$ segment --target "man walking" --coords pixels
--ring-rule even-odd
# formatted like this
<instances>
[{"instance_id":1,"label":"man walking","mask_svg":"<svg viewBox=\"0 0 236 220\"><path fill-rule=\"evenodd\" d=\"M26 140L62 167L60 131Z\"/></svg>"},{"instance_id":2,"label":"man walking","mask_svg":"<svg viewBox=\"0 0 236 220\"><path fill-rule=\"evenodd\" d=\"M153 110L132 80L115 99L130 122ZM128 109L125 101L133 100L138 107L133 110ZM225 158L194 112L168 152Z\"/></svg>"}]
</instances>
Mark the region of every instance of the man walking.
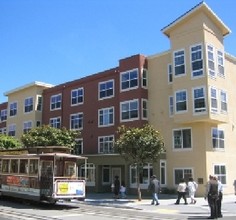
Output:
<instances>
[{"instance_id":1,"label":"man walking","mask_svg":"<svg viewBox=\"0 0 236 220\"><path fill-rule=\"evenodd\" d=\"M160 184L159 179L158 181L156 177L154 174L151 178L151 179L148 189L152 194L152 201L151 205L159 205L158 192L159 194L160 188Z\"/></svg>"}]
</instances>

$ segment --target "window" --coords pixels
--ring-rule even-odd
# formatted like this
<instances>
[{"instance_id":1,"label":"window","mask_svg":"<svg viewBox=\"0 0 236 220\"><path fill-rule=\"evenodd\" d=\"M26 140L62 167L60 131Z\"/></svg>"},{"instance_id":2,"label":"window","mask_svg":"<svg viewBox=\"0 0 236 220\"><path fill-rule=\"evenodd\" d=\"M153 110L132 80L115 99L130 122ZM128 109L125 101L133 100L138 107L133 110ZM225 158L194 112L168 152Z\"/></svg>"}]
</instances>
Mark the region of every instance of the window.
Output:
<instances>
[{"instance_id":1,"label":"window","mask_svg":"<svg viewBox=\"0 0 236 220\"><path fill-rule=\"evenodd\" d=\"M20 168L19 172L22 174L27 174L28 172L28 160L26 159L20 159Z\"/></svg>"},{"instance_id":2,"label":"window","mask_svg":"<svg viewBox=\"0 0 236 220\"><path fill-rule=\"evenodd\" d=\"M131 120L138 119L139 115L138 106L138 100L136 99L137 100L126 101L121 103L121 121L126 121Z\"/></svg>"},{"instance_id":3,"label":"window","mask_svg":"<svg viewBox=\"0 0 236 220\"><path fill-rule=\"evenodd\" d=\"M147 79L148 75L147 69L143 69L142 74L142 86L143 88L147 88L148 78Z\"/></svg>"},{"instance_id":4,"label":"window","mask_svg":"<svg viewBox=\"0 0 236 220\"><path fill-rule=\"evenodd\" d=\"M147 119L148 117L148 113L147 100L146 99L142 99L142 119Z\"/></svg>"},{"instance_id":5,"label":"window","mask_svg":"<svg viewBox=\"0 0 236 220\"><path fill-rule=\"evenodd\" d=\"M149 184L150 180L150 178L153 174L153 168L152 164L148 163L149 164L144 164L142 168L144 169L140 170L139 176L140 182L140 187L143 188L147 188ZM137 171L137 167L135 164L130 166L130 187L132 188L137 187L137 177L138 173Z\"/></svg>"},{"instance_id":6,"label":"window","mask_svg":"<svg viewBox=\"0 0 236 220\"><path fill-rule=\"evenodd\" d=\"M95 186L95 165L92 163L87 163L86 166L87 164L86 168L85 165L82 165L80 168L80 173L81 177L85 177L86 179L86 185L89 186ZM85 176L85 167L87 171L87 176Z\"/></svg>"},{"instance_id":7,"label":"window","mask_svg":"<svg viewBox=\"0 0 236 220\"><path fill-rule=\"evenodd\" d=\"M180 112L188 110L187 109L187 93L184 89L183 91L180 91L176 92L176 112Z\"/></svg>"},{"instance_id":8,"label":"window","mask_svg":"<svg viewBox=\"0 0 236 220\"><path fill-rule=\"evenodd\" d=\"M74 114L70 115L70 129L75 130L82 129L83 127L83 113L76 113L78 114Z\"/></svg>"},{"instance_id":9,"label":"window","mask_svg":"<svg viewBox=\"0 0 236 220\"><path fill-rule=\"evenodd\" d=\"M216 149L223 149L224 147L225 138L224 131L217 128L212 128L212 140L213 148Z\"/></svg>"},{"instance_id":10,"label":"window","mask_svg":"<svg viewBox=\"0 0 236 220\"><path fill-rule=\"evenodd\" d=\"M10 104L10 116L15 116L17 113L17 103L15 102L11 103Z\"/></svg>"},{"instance_id":11,"label":"window","mask_svg":"<svg viewBox=\"0 0 236 220\"><path fill-rule=\"evenodd\" d=\"M98 124L99 122L99 127L102 127L114 125L114 107L109 107L111 108L107 108L101 109L98 111L99 117Z\"/></svg>"},{"instance_id":12,"label":"window","mask_svg":"<svg viewBox=\"0 0 236 220\"><path fill-rule=\"evenodd\" d=\"M72 90L71 93L71 105L74 105L83 104L84 100L84 89L82 88L77 88L79 89Z\"/></svg>"},{"instance_id":13,"label":"window","mask_svg":"<svg viewBox=\"0 0 236 220\"><path fill-rule=\"evenodd\" d=\"M51 118L49 124L50 122L50 126L54 128L61 128L61 117L54 117L56 118Z\"/></svg>"},{"instance_id":14,"label":"window","mask_svg":"<svg viewBox=\"0 0 236 220\"><path fill-rule=\"evenodd\" d=\"M164 160L160 160L160 184L162 185L166 185L166 171L167 173L166 166L166 161Z\"/></svg>"},{"instance_id":15,"label":"window","mask_svg":"<svg viewBox=\"0 0 236 220\"><path fill-rule=\"evenodd\" d=\"M133 70L121 73L121 91L130 89L134 89L138 87L138 69L135 69Z\"/></svg>"},{"instance_id":16,"label":"window","mask_svg":"<svg viewBox=\"0 0 236 220\"><path fill-rule=\"evenodd\" d=\"M208 64L208 72L209 76L214 77L215 77L216 73L215 75L215 63L214 52L214 48L212 46L208 45L207 48Z\"/></svg>"},{"instance_id":17,"label":"window","mask_svg":"<svg viewBox=\"0 0 236 220\"><path fill-rule=\"evenodd\" d=\"M36 103L37 107L37 109L36 107L37 111L42 111L42 96L37 96L37 105Z\"/></svg>"},{"instance_id":18,"label":"window","mask_svg":"<svg viewBox=\"0 0 236 220\"><path fill-rule=\"evenodd\" d=\"M4 128L0 128L0 134L7 134L7 130L6 127L2 127Z\"/></svg>"},{"instance_id":19,"label":"window","mask_svg":"<svg viewBox=\"0 0 236 220\"><path fill-rule=\"evenodd\" d=\"M226 184L226 169L225 165L214 165L214 175L216 175L221 183L224 184Z\"/></svg>"},{"instance_id":20,"label":"window","mask_svg":"<svg viewBox=\"0 0 236 220\"><path fill-rule=\"evenodd\" d=\"M0 118L1 116L1 122L3 122L7 120L7 109L3 109L2 111L1 109L0 115L1 113Z\"/></svg>"},{"instance_id":21,"label":"window","mask_svg":"<svg viewBox=\"0 0 236 220\"><path fill-rule=\"evenodd\" d=\"M74 177L78 176L76 174L76 163L74 162L65 162L64 176Z\"/></svg>"},{"instance_id":22,"label":"window","mask_svg":"<svg viewBox=\"0 0 236 220\"><path fill-rule=\"evenodd\" d=\"M174 169L174 182L175 180L174 184L176 185L179 184L179 183L181 179L185 179L185 181L188 181L190 177L193 177L193 174L192 169L184 168L177 168L179 169Z\"/></svg>"},{"instance_id":23,"label":"window","mask_svg":"<svg viewBox=\"0 0 236 220\"><path fill-rule=\"evenodd\" d=\"M185 74L185 59L184 50L182 50L174 52L174 58L175 76L179 76Z\"/></svg>"},{"instance_id":24,"label":"window","mask_svg":"<svg viewBox=\"0 0 236 220\"><path fill-rule=\"evenodd\" d=\"M223 112L227 112L227 93L225 91L221 90L220 92L221 104L221 111Z\"/></svg>"},{"instance_id":25,"label":"window","mask_svg":"<svg viewBox=\"0 0 236 220\"><path fill-rule=\"evenodd\" d=\"M2 172L4 173L8 173L9 172L9 168L10 160L8 159L3 159L2 162Z\"/></svg>"},{"instance_id":26,"label":"window","mask_svg":"<svg viewBox=\"0 0 236 220\"><path fill-rule=\"evenodd\" d=\"M33 99L31 96L30 98L26 98L24 102L24 111L25 113L29 113L29 112L33 111Z\"/></svg>"},{"instance_id":27,"label":"window","mask_svg":"<svg viewBox=\"0 0 236 220\"><path fill-rule=\"evenodd\" d=\"M38 168L39 160L37 159L30 159L29 162L29 175L37 175L38 173Z\"/></svg>"},{"instance_id":28,"label":"window","mask_svg":"<svg viewBox=\"0 0 236 220\"><path fill-rule=\"evenodd\" d=\"M170 64L168 64L168 83L172 83L173 82L173 78L172 65Z\"/></svg>"},{"instance_id":29,"label":"window","mask_svg":"<svg viewBox=\"0 0 236 220\"><path fill-rule=\"evenodd\" d=\"M83 154L83 140L81 137L80 139L76 139L76 143L74 147L74 153L75 155L79 155Z\"/></svg>"},{"instance_id":30,"label":"window","mask_svg":"<svg viewBox=\"0 0 236 220\"><path fill-rule=\"evenodd\" d=\"M62 103L61 104L61 100L62 102L61 97L62 99L61 94L57 94L59 95L55 95L51 96L50 109L53 110L61 109L61 105Z\"/></svg>"},{"instance_id":31,"label":"window","mask_svg":"<svg viewBox=\"0 0 236 220\"><path fill-rule=\"evenodd\" d=\"M32 121L27 121L23 123L23 132L24 134L28 132L32 129Z\"/></svg>"},{"instance_id":32,"label":"window","mask_svg":"<svg viewBox=\"0 0 236 220\"><path fill-rule=\"evenodd\" d=\"M108 81L99 83L99 99L110 98L110 97L114 97L114 80L110 80Z\"/></svg>"},{"instance_id":33,"label":"window","mask_svg":"<svg viewBox=\"0 0 236 220\"><path fill-rule=\"evenodd\" d=\"M194 107L194 111L195 113L204 112L206 111L206 107L205 94L205 89L201 87L202 88L197 88L193 89L193 93Z\"/></svg>"},{"instance_id":34,"label":"window","mask_svg":"<svg viewBox=\"0 0 236 220\"><path fill-rule=\"evenodd\" d=\"M41 121L36 121L36 127L40 127L41 125Z\"/></svg>"},{"instance_id":35,"label":"window","mask_svg":"<svg viewBox=\"0 0 236 220\"><path fill-rule=\"evenodd\" d=\"M98 149L99 153L105 154L114 153L113 147L114 141L114 136L112 135L108 136L104 136L98 137L98 142L99 146Z\"/></svg>"},{"instance_id":36,"label":"window","mask_svg":"<svg viewBox=\"0 0 236 220\"><path fill-rule=\"evenodd\" d=\"M190 149L192 147L191 144L191 129L178 129L180 130L175 130L173 131L174 143L174 149Z\"/></svg>"},{"instance_id":37,"label":"window","mask_svg":"<svg viewBox=\"0 0 236 220\"><path fill-rule=\"evenodd\" d=\"M174 103L173 96L169 96L169 115L172 116L173 116L174 112Z\"/></svg>"},{"instance_id":38,"label":"window","mask_svg":"<svg viewBox=\"0 0 236 220\"><path fill-rule=\"evenodd\" d=\"M102 168L102 183L105 184L110 184L111 179L110 175L111 171L110 170L110 166L106 165L105 164Z\"/></svg>"},{"instance_id":39,"label":"window","mask_svg":"<svg viewBox=\"0 0 236 220\"><path fill-rule=\"evenodd\" d=\"M225 75L224 70L224 53L223 52L218 50L217 52L218 62L218 75L222 77L226 76Z\"/></svg>"},{"instance_id":40,"label":"window","mask_svg":"<svg viewBox=\"0 0 236 220\"><path fill-rule=\"evenodd\" d=\"M211 112L217 112L218 110L218 103L217 98L218 100L217 95L217 89L216 89L212 87L211 88L211 94L210 92L211 96Z\"/></svg>"},{"instance_id":41,"label":"window","mask_svg":"<svg viewBox=\"0 0 236 220\"><path fill-rule=\"evenodd\" d=\"M203 75L203 67L202 50L202 45L198 45L191 47L191 61L192 73L192 77L198 77Z\"/></svg>"},{"instance_id":42,"label":"window","mask_svg":"<svg viewBox=\"0 0 236 220\"><path fill-rule=\"evenodd\" d=\"M16 134L16 125L14 124L13 124L9 125L8 129L9 127L8 131L8 135L11 136L15 136Z\"/></svg>"},{"instance_id":43,"label":"window","mask_svg":"<svg viewBox=\"0 0 236 220\"><path fill-rule=\"evenodd\" d=\"M18 172L19 162L18 164L19 160L17 159L11 159L10 166L10 172L13 173L18 173Z\"/></svg>"}]
</instances>

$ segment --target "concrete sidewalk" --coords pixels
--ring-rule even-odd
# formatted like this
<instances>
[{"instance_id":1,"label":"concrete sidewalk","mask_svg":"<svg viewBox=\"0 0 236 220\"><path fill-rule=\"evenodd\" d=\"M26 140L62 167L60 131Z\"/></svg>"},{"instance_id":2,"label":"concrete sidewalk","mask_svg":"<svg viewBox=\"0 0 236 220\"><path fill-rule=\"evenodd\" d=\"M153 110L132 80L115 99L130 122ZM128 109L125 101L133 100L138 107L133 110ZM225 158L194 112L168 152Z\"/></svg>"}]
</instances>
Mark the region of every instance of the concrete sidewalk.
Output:
<instances>
[{"instance_id":1,"label":"concrete sidewalk","mask_svg":"<svg viewBox=\"0 0 236 220\"><path fill-rule=\"evenodd\" d=\"M133 195L128 196L126 199L114 199L113 194L109 193L94 193L92 194L88 194L85 203L93 205L100 205L110 207L115 207L133 209L145 212L150 212L162 214L168 214L188 216L198 216L200 217L195 219L202 219L200 218L209 216L210 212L208 204L206 200L202 197L197 197L197 204L192 204L184 205L184 201L182 199L179 205L175 205L176 200L178 195L174 195L160 194L159 197L159 201L160 205L157 206L151 205L151 197L144 196L141 201L138 201L137 196ZM236 195L224 195L222 203L222 213L225 218L227 216L236 219ZM188 203L190 200L188 197Z\"/></svg>"}]
</instances>

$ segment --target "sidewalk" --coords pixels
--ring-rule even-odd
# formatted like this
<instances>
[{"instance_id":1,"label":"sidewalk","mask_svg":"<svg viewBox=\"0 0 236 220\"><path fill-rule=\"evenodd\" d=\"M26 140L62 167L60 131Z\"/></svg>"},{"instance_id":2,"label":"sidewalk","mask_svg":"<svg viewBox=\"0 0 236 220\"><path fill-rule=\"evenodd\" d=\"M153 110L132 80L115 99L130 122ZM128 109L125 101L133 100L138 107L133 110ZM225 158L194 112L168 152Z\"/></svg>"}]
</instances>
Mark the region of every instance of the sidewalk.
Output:
<instances>
[{"instance_id":1,"label":"sidewalk","mask_svg":"<svg viewBox=\"0 0 236 220\"><path fill-rule=\"evenodd\" d=\"M189 215L200 216L209 216L209 207L207 201L202 197L196 198L198 203L185 205L182 199L179 205L175 205L175 200L176 202L177 195L173 195L161 194L159 196L159 201L160 205L157 206L151 205L151 197L143 196L141 201L138 201L137 195L131 195L126 198L128 199L114 199L113 194L109 193L95 193L91 194L88 194L85 200L86 204L97 205L134 209L145 212L154 212L162 214L185 215L185 216ZM236 195L224 195L222 203L222 213L224 217L229 216L233 217L233 219L236 219ZM190 200L188 197L188 202ZM199 217L195 219L200 219Z\"/></svg>"}]
</instances>

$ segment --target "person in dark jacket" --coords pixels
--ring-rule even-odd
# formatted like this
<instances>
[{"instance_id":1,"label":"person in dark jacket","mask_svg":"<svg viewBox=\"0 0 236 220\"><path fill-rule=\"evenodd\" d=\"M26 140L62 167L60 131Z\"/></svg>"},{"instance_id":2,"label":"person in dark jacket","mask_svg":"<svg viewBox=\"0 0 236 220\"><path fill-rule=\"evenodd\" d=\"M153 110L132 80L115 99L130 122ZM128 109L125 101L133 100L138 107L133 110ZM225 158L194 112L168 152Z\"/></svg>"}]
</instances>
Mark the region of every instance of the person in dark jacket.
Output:
<instances>
[{"instance_id":1,"label":"person in dark jacket","mask_svg":"<svg viewBox=\"0 0 236 220\"><path fill-rule=\"evenodd\" d=\"M159 179L158 181L156 177L154 174L151 178L150 185L149 183L148 189L152 194L152 200L151 204L153 205L156 204L154 205L159 205L159 202L158 195L160 191L160 184Z\"/></svg>"},{"instance_id":2,"label":"person in dark jacket","mask_svg":"<svg viewBox=\"0 0 236 220\"><path fill-rule=\"evenodd\" d=\"M119 197L120 188L120 184L119 177L117 176L115 176L114 185L114 195L117 200Z\"/></svg>"}]
</instances>

